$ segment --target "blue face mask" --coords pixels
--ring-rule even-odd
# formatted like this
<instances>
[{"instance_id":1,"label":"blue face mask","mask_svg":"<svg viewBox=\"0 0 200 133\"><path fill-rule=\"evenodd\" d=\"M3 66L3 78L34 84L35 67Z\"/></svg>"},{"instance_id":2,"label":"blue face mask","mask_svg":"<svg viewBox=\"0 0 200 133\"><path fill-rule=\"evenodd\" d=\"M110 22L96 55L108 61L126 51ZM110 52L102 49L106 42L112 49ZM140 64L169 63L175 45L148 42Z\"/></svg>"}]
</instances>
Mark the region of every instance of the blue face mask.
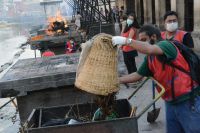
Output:
<instances>
[{"instance_id":1,"label":"blue face mask","mask_svg":"<svg viewBox=\"0 0 200 133\"><path fill-rule=\"evenodd\" d=\"M127 25L129 26L133 24L133 20L129 19L127 19Z\"/></svg>"}]
</instances>

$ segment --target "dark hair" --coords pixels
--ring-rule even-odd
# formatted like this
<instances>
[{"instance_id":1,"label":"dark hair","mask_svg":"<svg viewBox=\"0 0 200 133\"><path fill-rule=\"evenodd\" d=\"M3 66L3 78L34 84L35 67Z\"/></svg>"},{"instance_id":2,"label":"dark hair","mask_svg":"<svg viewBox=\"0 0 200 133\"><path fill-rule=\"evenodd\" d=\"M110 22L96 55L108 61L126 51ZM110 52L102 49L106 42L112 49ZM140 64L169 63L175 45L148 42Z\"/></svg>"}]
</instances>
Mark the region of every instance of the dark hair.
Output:
<instances>
[{"instance_id":1,"label":"dark hair","mask_svg":"<svg viewBox=\"0 0 200 133\"><path fill-rule=\"evenodd\" d=\"M71 37L68 39L73 40L74 40L74 37Z\"/></svg>"},{"instance_id":2,"label":"dark hair","mask_svg":"<svg viewBox=\"0 0 200 133\"><path fill-rule=\"evenodd\" d=\"M127 15L124 14L122 17L123 20L127 20Z\"/></svg>"},{"instance_id":3,"label":"dark hair","mask_svg":"<svg viewBox=\"0 0 200 133\"><path fill-rule=\"evenodd\" d=\"M167 11L164 16L164 22L166 20L168 16L172 16L173 15L177 17L178 19L178 14L174 11Z\"/></svg>"},{"instance_id":4,"label":"dark hair","mask_svg":"<svg viewBox=\"0 0 200 133\"><path fill-rule=\"evenodd\" d=\"M142 26L139 31L139 33L145 32L147 36L148 35L150 37L155 34L157 38L157 40L162 40L160 30L151 24L147 24L143 26Z\"/></svg>"},{"instance_id":5,"label":"dark hair","mask_svg":"<svg viewBox=\"0 0 200 133\"><path fill-rule=\"evenodd\" d=\"M80 14L79 10L78 12L77 10L77 14Z\"/></svg>"},{"instance_id":6,"label":"dark hair","mask_svg":"<svg viewBox=\"0 0 200 133\"><path fill-rule=\"evenodd\" d=\"M139 29L140 27L140 26L136 18L135 14L132 13L128 15L129 16L127 17L132 16L134 17L134 21L132 25L128 26L128 24L126 24L126 26L123 32L124 33L125 33L131 29L132 28L134 28Z\"/></svg>"}]
</instances>

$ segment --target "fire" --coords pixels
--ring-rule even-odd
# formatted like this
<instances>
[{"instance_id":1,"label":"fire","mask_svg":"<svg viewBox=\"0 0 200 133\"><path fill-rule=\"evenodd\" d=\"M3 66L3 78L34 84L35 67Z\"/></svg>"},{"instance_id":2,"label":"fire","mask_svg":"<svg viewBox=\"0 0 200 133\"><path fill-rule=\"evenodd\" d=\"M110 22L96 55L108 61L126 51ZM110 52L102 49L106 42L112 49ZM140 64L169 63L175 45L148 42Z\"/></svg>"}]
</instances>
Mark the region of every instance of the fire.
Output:
<instances>
[{"instance_id":1,"label":"fire","mask_svg":"<svg viewBox=\"0 0 200 133\"><path fill-rule=\"evenodd\" d=\"M59 9L56 13L56 15L52 17L52 16L48 18L48 27L46 31L46 34L52 36L56 34L64 34L65 31L67 31L67 27L68 27L66 19L62 16L60 11Z\"/></svg>"}]
</instances>

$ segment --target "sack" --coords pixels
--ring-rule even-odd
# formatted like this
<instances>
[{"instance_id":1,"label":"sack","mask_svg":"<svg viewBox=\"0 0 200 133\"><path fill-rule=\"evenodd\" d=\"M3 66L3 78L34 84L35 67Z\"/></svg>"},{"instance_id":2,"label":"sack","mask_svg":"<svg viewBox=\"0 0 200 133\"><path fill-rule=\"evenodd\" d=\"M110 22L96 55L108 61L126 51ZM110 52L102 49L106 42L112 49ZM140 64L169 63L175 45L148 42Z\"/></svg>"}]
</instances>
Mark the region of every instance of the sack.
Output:
<instances>
[{"instance_id":1,"label":"sack","mask_svg":"<svg viewBox=\"0 0 200 133\"><path fill-rule=\"evenodd\" d=\"M174 65L175 64L170 63L169 65L171 65L171 66L176 68L185 73L191 76L191 78L199 84L200 84L200 60L197 54L195 54L193 50L192 50L186 46L177 41L170 41L170 43L174 44L180 51L180 52L184 58L187 62L190 68L190 72L189 73L185 70L184 69Z\"/></svg>"}]
</instances>

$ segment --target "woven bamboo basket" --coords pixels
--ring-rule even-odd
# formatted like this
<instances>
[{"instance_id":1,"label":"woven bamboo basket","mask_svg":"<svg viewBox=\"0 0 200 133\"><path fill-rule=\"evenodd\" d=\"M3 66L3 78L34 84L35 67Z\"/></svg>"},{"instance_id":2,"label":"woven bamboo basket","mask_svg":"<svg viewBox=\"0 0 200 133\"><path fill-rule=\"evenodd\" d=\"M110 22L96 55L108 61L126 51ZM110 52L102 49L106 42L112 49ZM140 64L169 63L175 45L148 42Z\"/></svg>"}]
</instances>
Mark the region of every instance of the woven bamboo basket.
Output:
<instances>
[{"instance_id":1,"label":"woven bamboo basket","mask_svg":"<svg viewBox=\"0 0 200 133\"><path fill-rule=\"evenodd\" d=\"M112 41L112 36L107 34L98 34L94 39L92 43L91 49L88 54L78 75L75 82L75 86L80 89L93 94L106 96L119 90L119 84L117 66L117 48L113 48Z\"/></svg>"}]
</instances>

